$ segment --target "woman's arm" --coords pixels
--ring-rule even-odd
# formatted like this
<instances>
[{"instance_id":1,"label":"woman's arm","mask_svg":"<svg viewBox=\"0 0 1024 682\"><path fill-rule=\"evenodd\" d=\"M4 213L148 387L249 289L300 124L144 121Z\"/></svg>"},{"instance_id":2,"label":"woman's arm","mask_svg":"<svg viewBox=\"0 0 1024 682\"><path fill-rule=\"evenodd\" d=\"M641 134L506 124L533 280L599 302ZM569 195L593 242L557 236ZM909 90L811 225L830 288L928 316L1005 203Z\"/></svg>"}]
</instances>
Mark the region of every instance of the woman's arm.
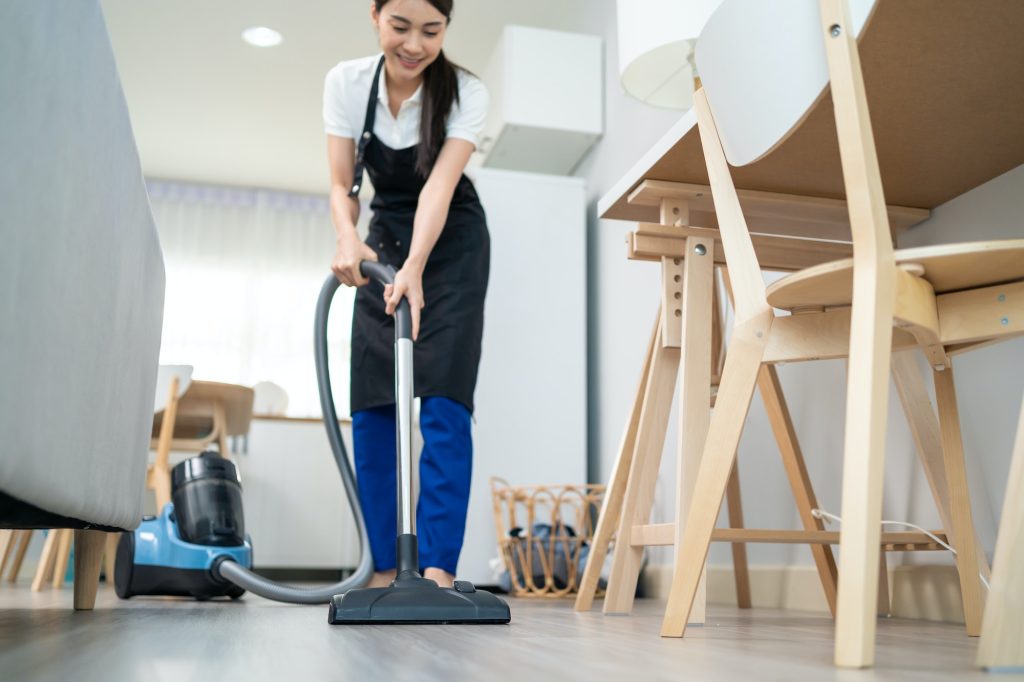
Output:
<instances>
[{"instance_id":1,"label":"woman's arm","mask_svg":"<svg viewBox=\"0 0 1024 682\"><path fill-rule=\"evenodd\" d=\"M418 335L420 312L424 305L422 287L422 276L427 260L445 225L454 191L475 148L472 142L459 138L448 138L444 143L430 175L419 196L409 256L396 277L395 285L385 289L386 312L391 315L403 295L409 300L412 318L414 340Z\"/></svg>"},{"instance_id":2,"label":"woman's arm","mask_svg":"<svg viewBox=\"0 0 1024 682\"><path fill-rule=\"evenodd\" d=\"M360 209L359 200L348 196L353 180L355 157L355 147L353 139L328 135L327 142L330 173L330 203L332 220L336 234L336 252L331 265L332 270L342 283L352 286L363 286L368 280L359 272L359 263L363 260L377 261L377 255L372 249L360 240L355 226L358 220Z\"/></svg>"}]
</instances>

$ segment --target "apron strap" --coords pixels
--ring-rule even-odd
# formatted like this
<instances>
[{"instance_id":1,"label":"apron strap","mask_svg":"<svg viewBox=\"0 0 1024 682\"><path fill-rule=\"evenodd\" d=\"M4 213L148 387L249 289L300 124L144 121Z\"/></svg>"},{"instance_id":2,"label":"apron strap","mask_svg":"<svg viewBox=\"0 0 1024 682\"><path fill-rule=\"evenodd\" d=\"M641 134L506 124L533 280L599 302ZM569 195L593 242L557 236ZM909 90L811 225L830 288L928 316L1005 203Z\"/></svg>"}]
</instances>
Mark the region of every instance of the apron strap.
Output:
<instances>
[{"instance_id":1,"label":"apron strap","mask_svg":"<svg viewBox=\"0 0 1024 682\"><path fill-rule=\"evenodd\" d=\"M353 177L353 184L348 196L352 198L358 196L362 184L364 171L364 159L365 149L372 137L376 114L379 89L379 81L385 61L384 55L382 56L377 67L372 83L366 112L364 129L359 138L357 154Z\"/></svg>"}]
</instances>

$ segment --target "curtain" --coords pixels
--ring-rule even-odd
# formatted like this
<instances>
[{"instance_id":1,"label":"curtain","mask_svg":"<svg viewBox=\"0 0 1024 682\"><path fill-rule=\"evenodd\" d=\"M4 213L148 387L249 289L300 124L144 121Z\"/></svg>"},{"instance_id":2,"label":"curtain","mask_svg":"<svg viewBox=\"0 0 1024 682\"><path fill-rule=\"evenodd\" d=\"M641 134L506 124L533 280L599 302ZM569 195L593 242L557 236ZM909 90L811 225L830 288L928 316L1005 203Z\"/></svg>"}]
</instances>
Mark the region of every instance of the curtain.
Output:
<instances>
[{"instance_id":1,"label":"curtain","mask_svg":"<svg viewBox=\"0 0 1024 682\"><path fill-rule=\"evenodd\" d=\"M327 198L293 193L177 183L149 179L147 186L165 257L167 277L161 363L193 365L195 379L250 385L269 380L288 392L288 416L320 416L313 351L313 322L316 301L336 247ZM334 298L328 333L333 387L339 415L349 414L349 362L351 316L355 290L342 286ZM364 222L369 210L362 210Z\"/></svg>"}]
</instances>

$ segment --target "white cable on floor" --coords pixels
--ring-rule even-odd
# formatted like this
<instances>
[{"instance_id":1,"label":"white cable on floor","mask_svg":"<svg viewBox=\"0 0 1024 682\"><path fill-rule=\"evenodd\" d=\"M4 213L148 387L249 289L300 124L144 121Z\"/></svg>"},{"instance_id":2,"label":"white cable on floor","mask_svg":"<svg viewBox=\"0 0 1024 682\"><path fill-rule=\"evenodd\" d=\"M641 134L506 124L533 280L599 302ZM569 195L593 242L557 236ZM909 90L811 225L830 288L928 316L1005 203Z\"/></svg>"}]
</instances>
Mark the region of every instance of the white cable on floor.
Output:
<instances>
[{"instance_id":1,"label":"white cable on floor","mask_svg":"<svg viewBox=\"0 0 1024 682\"><path fill-rule=\"evenodd\" d=\"M897 525L912 528L921 532L930 537L933 541L946 549L956 555L957 551L951 546L929 531L911 523L907 522L891 520L882 520L880 525ZM811 509L811 514L816 518L825 520L827 522L832 521L842 524L842 519L838 516L819 508ZM989 583L983 574L979 572L979 578L986 589L990 589Z\"/></svg>"}]
</instances>

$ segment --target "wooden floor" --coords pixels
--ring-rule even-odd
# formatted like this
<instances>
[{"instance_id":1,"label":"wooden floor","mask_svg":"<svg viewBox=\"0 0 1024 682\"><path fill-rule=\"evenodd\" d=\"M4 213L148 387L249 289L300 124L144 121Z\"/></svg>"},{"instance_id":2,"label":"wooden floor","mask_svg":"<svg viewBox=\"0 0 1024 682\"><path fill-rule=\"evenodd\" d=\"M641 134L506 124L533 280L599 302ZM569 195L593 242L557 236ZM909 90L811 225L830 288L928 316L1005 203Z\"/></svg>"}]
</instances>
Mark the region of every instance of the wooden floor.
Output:
<instances>
[{"instance_id":1,"label":"wooden floor","mask_svg":"<svg viewBox=\"0 0 1024 682\"><path fill-rule=\"evenodd\" d=\"M575 614L570 601L511 600L511 626L328 626L326 606L286 606L248 595L238 602L207 602L146 598L119 601L108 586L101 585L95 612L72 612L71 589L31 593L28 584L0 585L0 679L9 682L24 680L144 680L148 682L239 679L247 680L520 680L524 682L583 680L916 680L1013 679L1008 676L992 677L971 668L977 644L958 626L894 620L880 622L877 668L866 671L836 671L832 666L832 620L816 614L710 607L707 626L689 629L685 641L658 638L662 603L639 599L634 616L605 617L599 612Z\"/></svg>"}]
</instances>

